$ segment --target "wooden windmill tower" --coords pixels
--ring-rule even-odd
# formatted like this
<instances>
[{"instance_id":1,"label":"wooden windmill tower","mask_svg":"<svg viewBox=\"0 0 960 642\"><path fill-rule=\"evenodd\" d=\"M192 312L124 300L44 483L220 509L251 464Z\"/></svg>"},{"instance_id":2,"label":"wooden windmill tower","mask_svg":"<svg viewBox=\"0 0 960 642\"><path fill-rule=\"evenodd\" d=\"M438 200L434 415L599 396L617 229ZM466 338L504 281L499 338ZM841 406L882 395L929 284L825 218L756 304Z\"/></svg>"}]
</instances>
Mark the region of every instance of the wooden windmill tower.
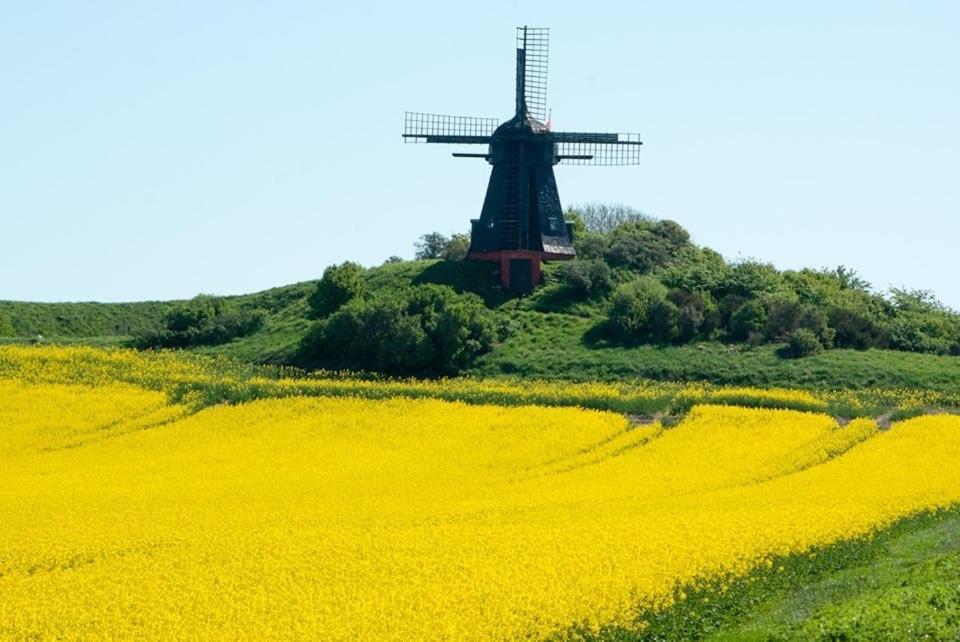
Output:
<instances>
[{"instance_id":1,"label":"wooden windmill tower","mask_svg":"<svg viewBox=\"0 0 960 642\"><path fill-rule=\"evenodd\" d=\"M509 120L498 124L498 119L454 116L406 112L403 138L407 142L489 145L486 153L453 153L455 157L483 158L493 166L479 220L473 218L468 259L499 261L501 285L517 291L529 290L539 283L541 261L570 259L575 256L570 225L565 222L552 166L562 162L593 165L630 165L639 162L639 134L552 132L546 122L546 93L549 29L525 27L517 28L515 113Z\"/></svg>"}]
</instances>

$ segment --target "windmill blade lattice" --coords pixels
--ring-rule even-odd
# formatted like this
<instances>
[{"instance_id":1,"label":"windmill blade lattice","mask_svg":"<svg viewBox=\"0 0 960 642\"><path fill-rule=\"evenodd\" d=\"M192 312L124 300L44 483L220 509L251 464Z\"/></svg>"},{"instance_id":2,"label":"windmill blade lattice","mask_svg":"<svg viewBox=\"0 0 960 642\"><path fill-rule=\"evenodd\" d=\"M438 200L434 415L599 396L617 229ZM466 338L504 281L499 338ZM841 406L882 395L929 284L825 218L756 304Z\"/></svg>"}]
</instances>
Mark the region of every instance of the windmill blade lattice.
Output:
<instances>
[{"instance_id":1,"label":"windmill blade lattice","mask_svg":"<svg viewBox=\"0 0 960 642\"><path fill-rule=\"evenodd\" d=\"M489 118L445 115L414 112L405 112L404 141L410 143L438 142L459 143L486 143L497 127L500 122L495 118Z\"/></svg>"},{"instance_id":2,"label":"windmill blade lattice","mask_svg":"<svg viewBox=\"0 0 960 642\"><path fill-rule=\"evenodd\" d=\"M528 113L539 121L544 122L547 118L547 82L549 47L549 28L525 27L517 27L517 49L524 51L524 95Z\"/></svg>"},{"instance_id":3,"label":"windmill blade lattice","mask_svg":"<svg viewBox=\"0 0 960 642\"><path fill-rule=\"evenodd\" d=\"M641 159L640 152L642 143L638 134L571 134L555 133L557 158L564 164L607 166L638 165Z\"/></svg>"}]
</instances>

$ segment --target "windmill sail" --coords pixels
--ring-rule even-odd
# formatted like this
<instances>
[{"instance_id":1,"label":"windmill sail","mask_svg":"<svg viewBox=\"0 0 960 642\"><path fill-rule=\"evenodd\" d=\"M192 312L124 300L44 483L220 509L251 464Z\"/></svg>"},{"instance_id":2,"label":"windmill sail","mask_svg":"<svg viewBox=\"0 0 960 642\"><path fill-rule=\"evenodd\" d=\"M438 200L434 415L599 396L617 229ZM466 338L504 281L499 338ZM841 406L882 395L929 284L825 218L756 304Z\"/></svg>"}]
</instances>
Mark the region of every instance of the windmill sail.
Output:
<instances>
[{"instance_id":1,"label":"windmill sail","mask_svg":"<svg viewBox=\"0 0 960 642\"><path fill-rule=\"evenodd\" d=\"M614 166L615 165L635 165L640 163L640 148L642 144L639 134L577 133L556 132L551 134L556 144L557 159L565 164Z\"/></svg>"},{"instance_id":2,"label":"windmill sail","mask_svg":"<svg viewBox=\"0 0 960 642\"><path fill-rule=\"evenodd\" d=\"M422 143L426 142L437 143L486 144L490 142L490 137L496 129L499 123L498 119L477 117L443 115L414 112L406 112L403 139L409 143Z\"/></svg>"},{"instance_id":3,"label":"windmill sail","mask_svg":"<svg viewBox=\"0 0 960 642\"><path fill-rule=\"evenodd\" d=\"M547 118L547 80L549 49L549 28L517 27L517 89L518 97L522 96L527 113L540 122L545 122ZM518 103L518 115L522 109Z\"/></svg>"}]
</instances>

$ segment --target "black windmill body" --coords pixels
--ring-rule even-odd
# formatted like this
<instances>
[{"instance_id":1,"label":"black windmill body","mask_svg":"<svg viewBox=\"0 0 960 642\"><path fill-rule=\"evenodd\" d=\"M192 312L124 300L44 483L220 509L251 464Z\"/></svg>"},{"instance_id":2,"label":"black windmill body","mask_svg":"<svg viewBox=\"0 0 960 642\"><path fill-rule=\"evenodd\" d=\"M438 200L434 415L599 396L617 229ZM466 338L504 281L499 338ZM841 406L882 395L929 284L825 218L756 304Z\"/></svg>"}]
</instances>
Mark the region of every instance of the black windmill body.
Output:
<instances>
[{"instance_id":1,"label":"black windmill body","mask_svg":"<svg viewBox=\"0 0 960 642\"><path fill-rule=\"evenodd\" d=\"M403 138L408 142L489 145L486 153L453 153L457 157L483 158L493 166L480 218L472 220L471 238L468 259L499 261L501 284L515 290L528 290L539 283L541 261L573 259L575 255L570 225L565 222L553 169L559 163L602 165L627 165L639 162L639 136L635 134L551 132L546 112L546 87L549 29L521 27L517 29L516 87L516 111L512 118L498 125L498 119L449 116L407 112Z\"/></svg>"}]
</instances>

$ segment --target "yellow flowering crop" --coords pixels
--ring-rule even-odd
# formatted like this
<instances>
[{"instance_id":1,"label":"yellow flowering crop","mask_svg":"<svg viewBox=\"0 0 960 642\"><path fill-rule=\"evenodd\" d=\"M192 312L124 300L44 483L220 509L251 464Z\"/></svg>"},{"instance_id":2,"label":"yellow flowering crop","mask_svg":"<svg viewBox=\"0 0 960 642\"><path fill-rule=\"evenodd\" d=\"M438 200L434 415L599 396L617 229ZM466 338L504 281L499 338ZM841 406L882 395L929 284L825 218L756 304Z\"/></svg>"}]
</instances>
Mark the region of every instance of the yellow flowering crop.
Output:
<instances>
[{"instance_id":1,"label":"yellow flowering crop","mask_svg":"<svg viewBox=\"0 0 960 642\"><path fill-rule=\"evenodd\" d=\"M623 415L575 408L509 407L409 398L289 397L202 409L169 403L164 393L112 382L116 374L90 354L75 360L84 377L71 375L68 357L36 365L30 376L0 380L0 638L101 638L510 639L547 637L573 626L634 625L639 610L670 606L675 585L746 572L774 557L862 535L911 514L960 502L960 417L920 417L878 434L872 421L858 420L841 427L828 415L712 405L695 407L678 426L632 425ZM114 352L131 379L210 377L198 368L161 354L156 360ZM95 386L46 382L84 379Z\"/></svg>"}]
</instances>

